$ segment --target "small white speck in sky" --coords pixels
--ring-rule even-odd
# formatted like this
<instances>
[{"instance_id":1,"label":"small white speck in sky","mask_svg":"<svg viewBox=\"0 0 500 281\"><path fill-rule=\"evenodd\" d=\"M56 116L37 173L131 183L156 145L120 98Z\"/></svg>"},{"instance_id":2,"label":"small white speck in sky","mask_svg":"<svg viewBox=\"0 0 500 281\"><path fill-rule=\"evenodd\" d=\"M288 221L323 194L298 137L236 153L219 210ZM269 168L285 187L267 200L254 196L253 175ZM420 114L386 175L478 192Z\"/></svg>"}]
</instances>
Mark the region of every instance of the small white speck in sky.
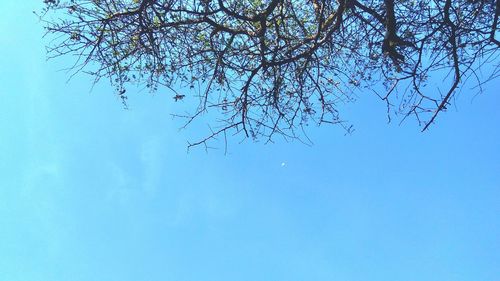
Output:
<instances>
[{"instance_id":1,"label":"small white speck in sky","mask_svg":"<svg viewBox=\"0 0 500 281\"><path fill-rule=\"evenodd\" d=\"M284 162L283 162L281 163L281 167L283 167L287 164Z\"/></svg>"}]
</instances>

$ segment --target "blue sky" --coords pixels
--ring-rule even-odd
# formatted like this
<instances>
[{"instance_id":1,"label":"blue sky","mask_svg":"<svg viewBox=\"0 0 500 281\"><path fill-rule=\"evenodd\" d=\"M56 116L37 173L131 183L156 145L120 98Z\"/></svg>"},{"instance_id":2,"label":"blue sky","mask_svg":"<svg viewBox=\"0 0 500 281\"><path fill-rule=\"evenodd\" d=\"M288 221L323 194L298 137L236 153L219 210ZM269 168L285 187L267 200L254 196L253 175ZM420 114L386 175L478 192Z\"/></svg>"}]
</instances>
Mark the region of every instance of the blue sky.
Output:
<instances>
[{"instance_id":1,"label":"blue sky","mask_svg":"<svg viewBox=\"0 0 500 281\"><path fill-rule=\"evenodd\" d=\"M200 149L186 153L186 140L199 134L198 129L179 131L181 122L170 117L179 107L167 92L130 94L130 110L124 110L108 84L100 83L90 92L90 78L82 74L67 83L67 75L61 68L69 65L71 58L46 62L41 26L30 12L40 6L41 1L3 1L0 8L5 13L0 19L0 208L0 280L21 281L68 280L72 281L183 280L306 280L373 281L382 280L429 281L434 280L475 281L500 280L500 144L499 81L489 84L485 94L472 98L473 93L465 90L457 100L456 107L441 116L429 132L421 133L412 122L386 124L385 106L373 96L360 94L358 102L345 107L346 115L357 131L348 137L336 127L310 127L311 147L295 142L266 145L248 141L230 144L228 156L220 150L207 153Z\"/></svg>"}]
</instances>

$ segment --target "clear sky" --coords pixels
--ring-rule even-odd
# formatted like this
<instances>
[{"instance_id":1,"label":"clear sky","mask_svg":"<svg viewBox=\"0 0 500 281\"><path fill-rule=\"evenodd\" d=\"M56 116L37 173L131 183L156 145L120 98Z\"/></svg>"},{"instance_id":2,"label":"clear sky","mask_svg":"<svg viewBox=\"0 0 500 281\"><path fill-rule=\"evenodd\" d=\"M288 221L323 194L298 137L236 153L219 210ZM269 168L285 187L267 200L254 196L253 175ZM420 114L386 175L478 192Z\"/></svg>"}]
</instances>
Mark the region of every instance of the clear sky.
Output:
<instances>
[{"instance_id":1,"label":"clear sky","mask_svg":"<svg viewBox=\"0 0 500 281\"><path fill-rule=\"evenodd\" d=\"M145 280L200 281L250 280L427 281L500 281L500 114L500 80L489 85L486 93L475 98L466 89L457 99L455 108L439 116L437 125L422 134L412 122L387 124L384 105L369 94L361 94L357 103L345 106L346 116L356 126L355 134L346 137L340 128L310 126L310 136L315 144L309 147L297 142L266 145L249 141L230 144L228 156L219 149L206 153L201 149L186 152L186 140L199 134L200 127L185 131L177 130L183 124L169 115L183 109L165 90L151 96L148 92L130 93L130 110L124 110L108 84L100 83L90 92L90 78L82 74L66 83L68 75L60 69L71 64L71 58L46 62L41 27L32 13L43 1L0 0L0 41L0 280L11 281L129 281Z\"/></svg>"}]
</instances>

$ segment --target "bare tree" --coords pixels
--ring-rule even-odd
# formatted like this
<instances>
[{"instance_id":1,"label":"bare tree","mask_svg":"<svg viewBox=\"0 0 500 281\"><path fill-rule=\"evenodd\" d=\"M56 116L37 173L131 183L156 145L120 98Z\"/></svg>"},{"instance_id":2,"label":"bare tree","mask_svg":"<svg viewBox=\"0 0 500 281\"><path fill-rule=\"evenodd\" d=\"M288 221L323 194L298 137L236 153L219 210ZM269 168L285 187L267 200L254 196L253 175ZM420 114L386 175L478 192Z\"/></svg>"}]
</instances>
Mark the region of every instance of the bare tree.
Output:
<instances>
[{"instance_id":1,"label":"bare tree","mask_svg":"<svg viewBox=\"0 0 500 281\"><path fill-rule=\"evenodd\" d=\"M53 38L48 48L49 57L76 55L74 70L88 72L97 80L108 77L120 96L126 102L126 88L135 83L156 90L160 87L171 88L175 101L190 97L198 98L199 104L193 112L184 116L187 125L206 112L218 113L210 134L189 146L205 144L212 139L229 134L253 138L264 138L269 141L277 135L287 138L303 137L303 126L308 123L339 124L349 130L339 117L338 106L352 99L354 90L374 91L387 105L389 115L414 116L425 131L435 120L437 115L446 109L461 86L471 79L481 92L481 84L499 76L499 27L500 0L336 0L106 0L45 0L46 6L40 16L46 27L47 34ZM424 88L429 76L446 76L443 90ZM477 72L486 67L492 74L484 76Z\"/></svg>"}]
</instances>

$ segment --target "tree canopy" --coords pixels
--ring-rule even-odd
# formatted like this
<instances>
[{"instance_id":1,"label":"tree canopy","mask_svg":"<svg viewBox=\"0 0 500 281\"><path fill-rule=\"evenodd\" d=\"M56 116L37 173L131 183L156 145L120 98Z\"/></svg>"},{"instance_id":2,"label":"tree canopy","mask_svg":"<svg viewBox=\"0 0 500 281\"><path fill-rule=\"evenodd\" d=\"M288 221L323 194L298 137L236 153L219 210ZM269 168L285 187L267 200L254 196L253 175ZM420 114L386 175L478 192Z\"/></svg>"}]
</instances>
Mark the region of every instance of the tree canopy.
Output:
<instances>
[{"instance_id":1,"label":"tree canopy","mask_svg":"<svg viewBox=\"0 0 500 281\"><path fill-rule=\"evenodd\" d=\"M76 57L73 70L89 72L97 80L107 77L116 88L117 93L126 105L126 89L132 85L143 85L154 91L161 87L170 88L175 101L195 98L199 103L189 114L177 116L186 118L186 125L207 112L216 113L209 134L191 145L205 144L212 139L229 134L272 141L275 135L291 138L302 137L305 124L338 124L349 130L339 114L339 106L351 100L355 91L371 91L386 103L388 116L414 117L425 131L434 122L437 115L448 107L464 84L470 82L480 91L483 83L499 77L499 30L500 0L282 0L44 0L46 6L40 16L52 40L48 47L49 57L72 55ZM426 87L427 80L435 76L445 80L439 88ZM484 69L491 70L487 75L479 72Z\"/></svg>"}]
</instances>

